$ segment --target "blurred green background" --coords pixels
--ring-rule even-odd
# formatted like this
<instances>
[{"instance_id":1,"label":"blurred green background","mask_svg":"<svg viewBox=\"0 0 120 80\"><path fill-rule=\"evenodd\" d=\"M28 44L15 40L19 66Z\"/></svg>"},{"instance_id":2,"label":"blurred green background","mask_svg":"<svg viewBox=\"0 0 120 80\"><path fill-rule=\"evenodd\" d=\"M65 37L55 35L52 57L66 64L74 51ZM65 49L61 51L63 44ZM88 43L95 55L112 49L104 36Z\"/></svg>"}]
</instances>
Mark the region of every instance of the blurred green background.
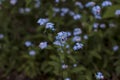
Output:
<instances>
[{"instance_id":1,"label":"blurred green background","mask_svg":"<svg viewBox=\"0 0 120 80\"><path fill-rule=\"evenodd\" d=\"M105 78L100 80L120 80L120 52L119 48L120 44L120 10L116 15L116 11L120 9L120 0L106 0L112 2L112 5L105 6L108 4L102 5L105 0L91 0L93 1L87 0L0 0L0 80L96 80L95 74L98 72L102 72ZM57 46L52 43L55 41L55 36L57 36L57 33L63 31L67 31L71 32L72 36L68 38L68 43L70 47L68 50L64 47ZM74 42L71 40L73 37L73 31L75 28L79 28L82 30L82 34L78 35L83 39L79 42L84 45L82 49L76 50L73 49ZM40 25L36 22L41 18L48 18L50 22L54 23L55 31L49 30L51 29L46 29L44 25ZM101 8L100 12L96 13L101 15L101 19L96 19L93 11L92 10L95 5L99 5ZM39 44L45 41L47 42L47 46L44 50L40 48ZM93 2L94 3L87 6L86 6L89 2ZM75 16L72 14L79 14L79 16ZM33 46L26 46L28 40L28 44ZM87 37L84 39L85 34ZM68 8L67 12L65 8ZM66 11L66 13L63 12Z\"/></svg>"}]
</instances>

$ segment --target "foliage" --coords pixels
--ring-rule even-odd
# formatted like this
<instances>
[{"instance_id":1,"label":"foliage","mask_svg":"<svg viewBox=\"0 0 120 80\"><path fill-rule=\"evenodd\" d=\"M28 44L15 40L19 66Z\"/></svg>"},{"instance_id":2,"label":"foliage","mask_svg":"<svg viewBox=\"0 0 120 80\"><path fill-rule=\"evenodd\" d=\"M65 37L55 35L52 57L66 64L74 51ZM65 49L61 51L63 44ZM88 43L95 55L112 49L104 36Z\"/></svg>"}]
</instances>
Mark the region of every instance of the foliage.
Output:
<instances>
[{"instance_id":1,"label":"foliage","mask_svg":"<svg viewBox=\"0 0 120 80\"><path fill-rule=\"evenodd\" d=\"M116 10L120 10L120 4L120 0L111 0L112 5L106 6L105 7L101 6L103 0L92 0L97 4L86 7L84 6L90 1L84 0L57 0L43 0L17 0L17 2L13 3L8 0L1 0L0 5L0 62L0 79L3 80L60 80L95 80L95 74L99 71L103 73L105 79L120 80L120 52L119 48L120 42L120 11L119 12L119 16L115 14ZM71 32L71 36L66 38L67 40L64 46L58 46L53 44L56 39L56 36L60 36L57 34L62 31L67 32ZM82 45L76 50L73 49L73 46L77 43L72 41L72 39L74 36L73 32L75 28L80 28L82 31L82 33L78 35L81 40L76 42L80 42L83 46ZM49 22L53 23L55 30L47 29L46 30L45 25L41 25L36 22L41 18L45 18L49 19ZM91 10L98 4L101 8L100 12L101 13L97 14ZM66 13L62 12L62 8L67 8L70 10ZM58 13L54 11L53 8L58 8ZM47 42L46 47L43 43L46 42ZM65 47L69 44L69 48ZM72 13L73 12L76 14L72 15ZM80 2L82 3L80 6ZM25 42L28 41L28 43Z\"/></svg>"}]
</instances>

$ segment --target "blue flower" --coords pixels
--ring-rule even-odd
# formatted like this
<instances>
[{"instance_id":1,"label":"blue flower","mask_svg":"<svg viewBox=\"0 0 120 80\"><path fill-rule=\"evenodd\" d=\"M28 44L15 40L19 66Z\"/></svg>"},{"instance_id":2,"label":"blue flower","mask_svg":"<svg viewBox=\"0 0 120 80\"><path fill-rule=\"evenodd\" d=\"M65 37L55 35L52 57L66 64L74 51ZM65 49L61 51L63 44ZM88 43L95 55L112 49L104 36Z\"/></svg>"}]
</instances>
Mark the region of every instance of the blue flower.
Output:
<instances>
[{"instance_id":1,"label":"blue flower","mask_svg":"<svg viewBox=\"0 0 120 80\"><path fill-rule=\"evenodd\" d=\"M67 8L61 8L61 16L64 16L67 12L68 14L69 9Z\"/></svg>"},{"instance_id":2,"label":"blue flower","mask_svg":"<svg viewBox=\"0 0 120 80\"><path fill-rule=\"evenodd\" d=\"M100 28L104 29L106 26L105 24L100 24Z\"/></svg>"},{"instance_id":3,"label":"blue flower","mask_svg":"<svg viewBox=\"0 0 120 80\"><path fill-rule=\"evenodd\" d=\"M82 33L82 30L79 28L75 28L73 32L73 35L78 35Z\"/></svg>"},{"instance_id":4,"label":"blue flower","mask_svg":"<svg viewBox=\"0 0 120 80\"><path fill-rule=\"evenodd\" d=\"M26 41L25 44L25 46L29 47L33 45L32 44L31 41Z\"/></svg>"},{"instance_id":5,"label":"blue flower","mask_svg":"<svg viewBox=\"0 0 120 80\"><path fill-rule=\"evenodd\" d=\"M58 40L62 42L67 40L67 36L68 38L70 34L67 32L62 31L58 33L57 32L56 40Z\"/></svg>"},{"instance_id":6,"label":"blue flower","mask_svg":"<svg viewBox=\"0 0 120 80\"><path fill-rule=\"evenodd\" d=\"M64 69L68 68L68 65L64 64L62 64L62 69Z\"/></svg>"},{"instance_id":7,"label":"blue flower","mask_svg":"<svg viewBox=\"0 0 120 80\"><path fill-rule=\"evenodd\" d=\"M49 22L47 23L46 24L46 29L49 29L54 30L54 24L50 22Z\"/></svg>"},{"instance_id":8,"label":"blue flower","mask_svg":"<svg viewBox=\"0 0 120 80\"><path fill-rule=\"evenodd\" d=\"M37 53L33 50L30 50L29 53L29 55L33 56Z\"/></svg>"},{"instance_id":9,"label":"blue flower","mask_svg":"<svg viewBox=\"0 0 120 80\"><path fill-rule=\"evenodd\" d=\"M59 3L61 1L59 0L55 0L56 3Z\"/></svg>"},{"instance_id":10,"label":"blue flower","mask_svg":"<svg viewBox=\"0 0 120 80\"><path fill-rule=\"evenodd\" d=\"M94 23L93 26L94 29L97 29L99 24L100 23Z\"/></svg>"},{"instance_id":11,"label":"blue flower","mask_svg":"<svg viewBox=\"0 0 120 80\"><path fill-rule=\"evenodd\" d=\"M78 20L82 17L81 16L80 14L77 14L73 15L73 17L74 20Z\"/></svg>"},{"instance_id":12,"label":"blue flower","mask_svg":"<svg viewBox=\"0 0 120 80\"><path fill-rule=\"evenodd\" d=\"M17 0L10 0L10 4L15 5L17 2Z\"/></svg>"},{"instance_id":13,"label":"blue flower","mask_svg":"<svg viewBox=\"0 0 120 80\"><path fill-rule=\"evenodd\" d=\"M84 5L83 7L82 3L77 1L76 3L75 1L75 5L78 6L79 6L80 9L83 9Z\"/></svg>"},{"instance_id":14,"label":"blue flower","mask_svg":"<svg viewBox=\"0 0 120 80\"><path fill-rule=\"evenodd\" d=\"M88 39L88 35L84 35L83 37L86 41Z\"/></svg>"},{"instance_id":15,"label":"blue flower","mask_svg":"<svg viewBox=\"0 0 120 80\"><path fill-rule=\"evenodd\" d=\"M116 10L115 13L116 16L120 16L120 9L118 10Z\"/></svg>"},{"instance_id":16,"label":"blue flower","mask_svg":"<svg viewBox=\"0 0 120 80\"><path fill-rule=\"evenodd\" d=\"M104 77L102 73L101 72L97 72L96 76L95 74L96 78L97 79L104 79Z\"/></svg>"},{"instance_id":17,"label":"blue flower","mask_svg":"<svg viewBox=\"0 0 120 80\"><path fill-rule=\"evenodd\" d=\"M40 0L35 0L35 8L41 7L40 6Z\"/></svg>"},{"instance_id":18,"label":"blue flower","mask_svg":"<svg viewBox=\"0 0 120 80\"><path fill-rule=\"evenodd\" d=\"M120 48L118 47L120 46L116 45L114 46L113 47L113 51L116 51Z\"/></svg>"},{"instance_id":19,"label":"blue flower","mask_svg":"<svg viewBox=\"0 0 120 80\"><path fill-rule=\"evenodd\" d=\"M77 42L81 41L81 37L79 36L74 36L72 40L73 42Z\"/></svg>"},{"instance_id":20,"label":"blue flower","mask_svg":"<svg viewBox=\"0 0 120 80\"><path fill-rule=\"evenodd\" d=\"M60 12L60 9L55 7L54 6L53 11L57 13L58 12Z\"/></svg>"},{"instance_id":21,"label":"blue flower","mask_svg":"<svg viewBox=\"0 0 120 80\"><path fill-rule=\"evenodd\" d=\"M39 45L40 48L43 49L47 47L47 42L41 42Z\"/></svg>"},{"instance_id":22,"label":"blue flower","mask_svg":"<svg viewBox=\"0 0 120 80\"><path fill-rule=\"evenodd\" d=\"M103 7L111 6L112 5L111 1L103 1L102 6Z\"/></svg>"},{"instance_id":23,"label":"blue flower","mask_svg":"<svg viewBox=\"0 0 120 80\"><path fill-rule=\"evenodd\" d=\"M36 22L41 25L46 25L44 24L48 22L48 21L47 17L45 20L45 18L41 18Z\"/></svg>"},{"instance_id":24,"label":"blue flower","mask_svg":"<svg viewBox=\"0 0 120 80\"><path fill-rule=\"evenodd\" d=\"M0 39L3 39L4 37L4 35L2 34L0 34Z\"/></svg>"},{"instance_id":25,"label":"blue flower","mask_svg":"<svg viewBox=\"0 0 120 80\"><path fill-rule=\"evenodd\" d=\"M86 2L85 7L91 7L95 5L95 2L91 2L93 1L87 3Z\"/></svg>"},{"instance_id":26,"label":"blue flower","mask_svg":"<svg viewBox=\"0 0 120 80\"><path fill-rule=\"evenodd\" d=\"M70 16L74 16L75 14L73 11L69 11L69 14Z\"/></svg>"},{"instance_id":27,"label":"blue flower","mask_svg":"<svg viewBox=\"0 0 120 80\"><path fill-rule=\"evenodd\" d=\"M55 45L60 46L64 46L65 44L65 42L56 41L52 43Z\"/></svg>"},{"instance_id":28,"label":"blue flower","mask_svg":"<svg viewBox=\"0 0 120 80\"><path fill-rule=\"evenodd\" d=\"M97 19L101 18L100 15L101 10L100 6L96 5L98 6L94 6L92 9L92 13L94 14L95 18L99 18Z\"/></svg>"},{"instance_id":29,"label":"blue flower","mask_svg":"<svg viewBox=\"0 0 120 80\"><path fill-rule=\"evenodd\" d=\"M78 50L83 48L83 44L81 43L76 43L73 48L74 50Z\"/></svg>"},{"instance_id":30,"label":"blue flower","mask_svg":"<svg viewBox=\"0 0 120 80\"><path fill-rule=\"evenodd\" d=\"M65 78L65 80L72 80L69 78Z\"/></svg>"}]
</instances>

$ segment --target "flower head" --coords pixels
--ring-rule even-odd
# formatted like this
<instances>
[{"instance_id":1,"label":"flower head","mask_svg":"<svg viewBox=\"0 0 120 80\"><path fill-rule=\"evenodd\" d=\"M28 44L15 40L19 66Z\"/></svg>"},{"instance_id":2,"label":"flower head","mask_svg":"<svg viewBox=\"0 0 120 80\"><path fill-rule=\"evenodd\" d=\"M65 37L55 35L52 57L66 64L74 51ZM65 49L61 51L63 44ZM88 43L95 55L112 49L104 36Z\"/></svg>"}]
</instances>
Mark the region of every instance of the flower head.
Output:
<instances>
[{"instance_id":1,"label":"flower head","mask_svg":"<svg viewBox=\"0 0 120 80\"><path fill-rule=\"evenodd\" d=\"M96 78L97 79L104 79L104 77L102 73L101 72L97 72L96 76L95 74Z\"/></svg>"},{"instance_id":2,"label":"flower head","mask_svg":"<svg viewBox=\"0 0 120 80\"><path fill-rule=\"evenodd\" d=\"M103 7L111 6L112 4L112 2L110 1L103 1L102 6Z\"/></svg>"},{"instance_id":3,"label":"flower head","mask_svg":"<svg viewBox=\"0 0 120 80\"><path fill-rule=\"evenodd\" d=\"M2 34L0 34L0 39L3 39L4 37L4 35Z\"/></svg>"},{"instance_id":4,"label":"flower head","mask_svg":"<svg viewBox=\"0 0 120 80\"><path fill-rule=\"evenodd\" d=\"M29 47L32 46L32 42L30 41L26 41L25 44L25 46Z\"/></svg>"},{"instance_id":5,"label":"flower head","mask_svg":"<svg viewBox=\"0 0 120 80\"><path fill-rule=\"evenodd\" d=\"M73 17L74 20L79 20L81 17L81 15L79 14L75 14Z\"/></svg>"},{"instance_id":6,"label":"flower head","mask_svg":"<svg viewBox=\"0 0 120 80\"><path fill-rule=\"evenodd\" d=\"M38 24L43 25L48 22L48 19L46 18L40 18L37 22Z\"/></svg>"},{"instance_id":7,"label":"flower head","mask_svg":"<svg viewBox=\"0 0 120 80\"><path fill-rule=\"evenodd\" d=\"M120 9L118 10L116 10L115 13L116 16L120 16Z\"/></svg>"},{"instance_id":8,"label":"flower head","mask_svg":"<svg viewBox=\"0 0 120 80\"><path fill-rule=\"evenodd\" d=\"M91 7L95 5L95 2L92 1L87 3L86 2L85 7Z\"/></svg>"},{"instance_id":9,"label":"flower head","mask_svg":"<svg viewBox=\"0 0 120 80\"><path fill-rule=\"evenodd\" d=\"M30 50L29 53L29 55L33 56L37 53L33 50Z\"/></svg>"},{"instance_id":10,"label":"flower head","mask_svg":"<svg viewBox=\"0 0 120 80\"><path fill-rule=\"evenodd\" d=\"M78 35L82 33L82 30L79 28L75 28L73 32L73 35Z\"/></svg>"},{"instance_id":11,"label":"flower head","mask_svg":"<svg viewBox=\"0 0 120 80\"><path fill-rule=\"evenodd\" d=\"M73 42L77 42L81 41L81 37L79 36L74 36L72 40Z\"/></svg>"},{"instance_id":12,"label":"flower head","mask_svg":"<svg viewBox=\"0 0 120 80\"><path fill-rule=\"evenodd\" d=\"M116 51L120 48L118 47L120 46L116 45L114 46L113 47L113 51Z\"/></svg>"},{"instance_id":13,"label":"flower head","mask_svg":"<svg viewBox=\"0 0 120 80\"><path fill-rule=\"evenodd\" d=\"M76 43L73 48L74 50L78 50L83 48L83 44L81 43Z\"/></svg>"},{"instance_id":14,"label":"flower head","mask_svg":"<svg viewBox=\"0 0 120 80\"><path fill-rule=\"evenodd\" d=\"M54 30L54 24L50 22L49 22L47 23L46 24L46 29L49 29Z\"/></svg>"},{"instance_id":15,"label":"flower head","mask_svg":"<svg viewBox=\"0 0 120 80\"><path fill-rule=\"evenodd\" d=\"M41 42L39 45L40 48L43 49L47 47L47 42Z\"/></svg>"}]
</instances>

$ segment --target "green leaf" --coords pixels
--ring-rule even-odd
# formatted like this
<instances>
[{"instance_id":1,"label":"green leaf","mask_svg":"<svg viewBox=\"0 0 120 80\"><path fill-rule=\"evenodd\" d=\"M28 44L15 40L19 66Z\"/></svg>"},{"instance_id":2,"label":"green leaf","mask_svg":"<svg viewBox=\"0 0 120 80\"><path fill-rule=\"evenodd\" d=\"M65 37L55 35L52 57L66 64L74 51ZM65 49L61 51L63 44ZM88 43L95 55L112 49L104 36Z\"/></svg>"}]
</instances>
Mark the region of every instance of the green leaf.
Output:
<instances>
[{"instance_id":1,"label":"green leaf","mask_svg":"<svg viewBox=\"0 0 120 80\"><path fill-rule=\"evenodd\" d=\"M115 11L118 9L120 9L120 5L114 5L109 7L108 7L106 11L103 16L103 18L110 18L115 16Z\"/></svg>"}]
</instances>

